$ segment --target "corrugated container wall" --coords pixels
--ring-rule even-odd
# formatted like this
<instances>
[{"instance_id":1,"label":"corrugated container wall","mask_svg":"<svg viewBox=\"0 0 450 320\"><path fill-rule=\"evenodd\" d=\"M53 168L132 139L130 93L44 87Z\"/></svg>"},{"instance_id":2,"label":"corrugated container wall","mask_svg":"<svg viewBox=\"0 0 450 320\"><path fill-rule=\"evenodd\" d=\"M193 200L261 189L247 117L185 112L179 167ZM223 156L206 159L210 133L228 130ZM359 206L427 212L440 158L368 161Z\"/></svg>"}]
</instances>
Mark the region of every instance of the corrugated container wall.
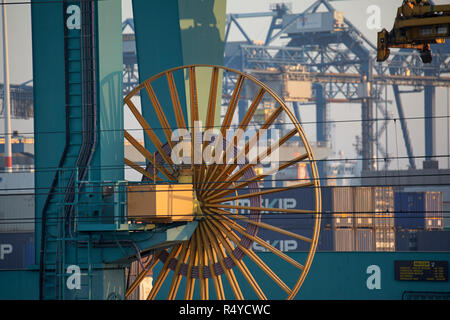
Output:
<instances>
[{"instance_id":1,"label":"corrugated container wall","mask_svg":"<svg viewBox=\"0 0 450 320\"><path fill-rule=\"evenodd\" d=\"M426 218L425 225L425 229L432 230L443 230L443 201L441 192L426 192L425 195Z\"/></svg>"},{"instance_id":2,"label":"corrugated container wall","mask_svg":"<svg viewBox=\"0 0 450 320\"><path fill-rule=\"evenodd\" d=\"M26 194L10 194L6 195L2 194L0 197L0 233L19 232L34 232L34 218L35 214L34 209L35 204L34 199L34 195Z\"/></svg>"},{"instance_id":3,"label":"corrugated container wall","mask_svg":"<svg viewBox=\"0 0 450 320\"><path fill-rule=\"evenodd\" d=\"M354 187L354 223L356 228L369 228L374 226L374 217L375 213L374 206L374 189L371 187Z\"/></svg>"},{"instance_id":4,"label":"corrugated container wall","mask_svg":"<svg viewBox=\"0 0 450 320\"><path fill-rule=\"evenodd\" d=\"M396 239L396 246L395 244L396 251L425 251L446 252L450 252L450 230L432 230L434 231L427 230L415 231L403 230L399 231L397 230L395 235Z\"/></svg>"},{"instance_id":5,"label":"corrugated container wall","mask_svg":"<svg viewBox=\"0 0 450 320\"><path fill-rule=\"evenodd\" d=\"M355 251L373 251L375 250L374 241L374 230L371 228L366 228L362 229L355 229Z\"/></svg>"},{"instance_id":6,"label":"corrugated container wall","mask_svg":"<svg viewBox=\"0 0 450 320\"><path fill-rule=\"evenodd\" d=\"M332 223L334 228L353 227L353 214L354 210L353 201L353 192L352 187L333 187L333 205L333 219Z\"/></svg>"},{"instance_id":7,"label":"corrugated container wall","mask_svg":"<svg viewBox=\"0 0 450 320\"><path fill-rule=\"evenodd\" d=\"M394 198L394 189L391 187L374 187L374 208L375 213L374 222L375 228L394 228L394 213L395 209Z\"/></svg>"},{"instance_id":8,"label":"corrugated container wall","mask_svg":"<svg viewBox=\"0 0 450 320\"><path fill-rule=\"evenodd\" d=\"M335 251L354 251L355 248L354 243L354 229L350 228L342 228L340 229L335 229L333 230L334 236L334 247Z\"/></svg>"}]
</instances>

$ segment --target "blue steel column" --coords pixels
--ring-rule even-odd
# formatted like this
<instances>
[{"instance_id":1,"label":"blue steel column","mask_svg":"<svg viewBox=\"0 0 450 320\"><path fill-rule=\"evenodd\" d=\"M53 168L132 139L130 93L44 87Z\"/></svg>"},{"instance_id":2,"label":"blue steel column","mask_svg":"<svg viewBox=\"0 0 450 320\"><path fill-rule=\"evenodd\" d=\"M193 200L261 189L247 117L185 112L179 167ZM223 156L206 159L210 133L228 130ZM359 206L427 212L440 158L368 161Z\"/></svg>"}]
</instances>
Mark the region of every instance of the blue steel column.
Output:
<instances>
[{"instance_id":1,"label":"blue steel column","mask_svg":"<svg viewBox=\"0 0 450 320\"><path fill-rule=\"evenodd\" d=\"M316 105L316 139L318 147L326 145L327 140L327 136L326 119L327 121L326 112L326 103L325 90L322 84L314 83L313 85L313 89L315 93ZM326 185L327 169L327 163L324 159L318 161L318 166L319 176L321 180L321 185Z\"/></svg>"},{"instance_id":2,"label":"blue steel column","mask_svg":"<svg viewBox=\"0 0 450 320\"><path fill-rule=\"evenodd\" d=\"M394 85L392 86L394 95L400 120L401 128L402 128L403 136L407 153L409 160L409 164L411 169L416 169L415 160L414 161L413 151L409 134L409 132L405 118L404 110L403 105L400 94L399 87L398 85Z\"/></svg>"},{"instance_id":3,"label":"blue steel column","mask_svg":"<svg viewBox=\"0 0 450 320\"><path fill-rule=\"evenodd\" d=\"M363 80L361 84L363 86L362 109L361 113L362 117L362 171L369 171L373 170L373 158L374 154L373 147L374 138L373 121L373 100L371 96L371 92L372 68L372 62L368 56L367 59L361 66L363 76Z\"/></svg>"},{"instance_id":4,"label":"blue steel column","mask_svg":"<svg viewBox=\"0 0 450 320\"><path fill-rule=\"evenodd\" d=\"M435 99L436 92L435 87L431 86L426 86L424 89L424 104L425 126L425 160L432 160L436 153L435 139L436 137L435 122L434 118L436 109L436 97ZM425 76L433 75L433 71L425 70Z\"/></svg>"}]
</instances>

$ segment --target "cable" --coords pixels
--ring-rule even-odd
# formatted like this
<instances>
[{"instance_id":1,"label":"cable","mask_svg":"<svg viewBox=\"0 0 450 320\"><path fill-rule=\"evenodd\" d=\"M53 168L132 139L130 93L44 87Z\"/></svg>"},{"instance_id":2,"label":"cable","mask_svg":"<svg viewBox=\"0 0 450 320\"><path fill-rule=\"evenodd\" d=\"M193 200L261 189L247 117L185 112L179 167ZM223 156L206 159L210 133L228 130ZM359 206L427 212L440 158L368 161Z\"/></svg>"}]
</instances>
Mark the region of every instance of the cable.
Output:
<instances>
[{"instance_id":1,"label":"cable","mask_svg":"<svg viewBox=\"0 0 450 320\"><path fill-rule=\"evenodd\" d=\"M15 2L10 2L0 3L0 5L27 5L46 4L53 4L64 3L68 3L68 1L66 0L45 0L43 1L31 1L25 2L27 1ZM79 2L98 2L107 1L109 0L76 0Z\"/></svg>"},{"instance_id":2,"label":"cable","mask_svg":"<svg viewBox=\"0 0 450 320\"><path fill-rule=\"evenodd\" d=\"M321 124L346 123L350 123L384 121L395 121L400 120L404 121L411 120L442 119L449 119L450 116L444 115L440 116L418 117L407 117L399 118L401 117L391 118L361 119L334 120L316 121L295 122L283 123L277 123L272 126L291 126L295 124L302 126L306 125ZM123 132L124 130L131 131L143 131L143 128L126 128L124 129L97 129L97 133L110 132ZM62 131L45 131L23 132L19 133L22 135L51 134L65 134L65 131L61 130ZM178 129L180 128L157 127L150 128L154 131L159 130L170 130ZM258 127L262 125L262 123L255 123L253 122L248 125L248 127ZM216 128L218 129L223 127L220 125L207 126L212 129ZM230 125L231 130L237 129L239 125ZM186 129L192 129L192 126L186 126ZM82 131L74 131L74 133L82 133ZM3 133L0 137L1 138L5 136ZM10 135L14 135L11 132Z\"/></svg>"},{"instance_id":3,"label":"cable","mask_svg":"<svg viewBox=\"0 0 450 320\"><path fill-rule=\"evenodd\" d=\"M327 162L344 162L355 161L372 160L381 162L382 161L390 161L398 159L419 159L426 158L426 155L408 157L410 156L385 157L381 157L363 158L364 157L356 158L334 158L307 160L299 161L299 163L307 163L312 162L316 163ZM90 166L90 171L111 170L116 170L124 168L126 170L135 170L126 165L122 166L110 166L102 165L100 166ZM32 172L52 172L60 167L55 167L42 167L38 169L32 168ZM270 163L276 163L280 164L287 163L292 160L272 160L271 158ZM27 173L31 172L30 169L22 169L18 169L13 172L16 173ZM163 161L160 162L156 161L156 164L161 167L169 168L169 166ZM450 155L433 155L432 158L449 158ZM213 163L215 164L205 164L206 167L213 165L230 165L227 163L220 164ZM76 168L64 168L68 173L72 170L76 170ZM264 165L264 161L254 165ZM293 164L292 168L296 167ZM248 160L245 164L249 163Z\"/></svg>"}]
</instances>

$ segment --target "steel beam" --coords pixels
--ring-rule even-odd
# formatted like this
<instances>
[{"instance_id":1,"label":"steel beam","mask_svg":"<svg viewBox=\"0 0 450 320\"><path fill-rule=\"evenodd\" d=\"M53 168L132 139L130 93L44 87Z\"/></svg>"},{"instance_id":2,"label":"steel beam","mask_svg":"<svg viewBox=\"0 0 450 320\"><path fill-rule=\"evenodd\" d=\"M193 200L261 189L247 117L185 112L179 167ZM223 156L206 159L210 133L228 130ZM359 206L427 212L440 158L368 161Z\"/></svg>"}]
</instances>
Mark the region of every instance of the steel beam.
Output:
<instances>
[{"instance_id":1,"label":"steel beam","mask_svg":"<svg viewBox=\"0 0 450 320\"><path fill-rule=\"evenodd\" d=\"M394 96L396 103L397 108L401 126L405 145L407 153L409 160L409 164L411 169L415 169L416 168L412 146L407 125L405 118L404 110L402 102L398 85L393 85L393 90Z\"/></svg>"},{"instance_id":2,"label":"steel beam","mask_svg":"<svg viewBox=\"0 0 450 320\"><path fill-rule=\"evenodd\" d=\"M432 160L434 155L436 155L436 144L435 146L436 136L435 119L434 119L436 112L436 91L435 87L431 86L426 86L424 90L424 105L425 127L425 160Z\"/></svg>"}]
</instances>

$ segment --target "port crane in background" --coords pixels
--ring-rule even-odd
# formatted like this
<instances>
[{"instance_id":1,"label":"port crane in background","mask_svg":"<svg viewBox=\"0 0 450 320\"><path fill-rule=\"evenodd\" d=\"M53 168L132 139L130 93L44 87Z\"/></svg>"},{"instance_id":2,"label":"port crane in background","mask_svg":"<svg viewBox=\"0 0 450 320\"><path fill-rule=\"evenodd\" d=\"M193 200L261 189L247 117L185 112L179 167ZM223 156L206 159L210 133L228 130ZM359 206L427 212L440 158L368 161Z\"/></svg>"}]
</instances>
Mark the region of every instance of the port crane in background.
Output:
<instances>
[{"instance_id":1,"label":"port crane in background","mask_svg":"<svg viewBox=\"0 0 450 320\"><path fill-rule=\"evenodd\" d=\"M440 44L445 43L445 38L450 37L450 5L435 5L431 2L427 0L404 0L402 6L398 8L397 14L393 28L390 32L385 29L378 33L377 56L377 62L385 61L390 56L390 48L397 48L416 49L420 51L420 56L423 63L431 63L432 57L430 44Z\"/></svg>"}]
</instances>

